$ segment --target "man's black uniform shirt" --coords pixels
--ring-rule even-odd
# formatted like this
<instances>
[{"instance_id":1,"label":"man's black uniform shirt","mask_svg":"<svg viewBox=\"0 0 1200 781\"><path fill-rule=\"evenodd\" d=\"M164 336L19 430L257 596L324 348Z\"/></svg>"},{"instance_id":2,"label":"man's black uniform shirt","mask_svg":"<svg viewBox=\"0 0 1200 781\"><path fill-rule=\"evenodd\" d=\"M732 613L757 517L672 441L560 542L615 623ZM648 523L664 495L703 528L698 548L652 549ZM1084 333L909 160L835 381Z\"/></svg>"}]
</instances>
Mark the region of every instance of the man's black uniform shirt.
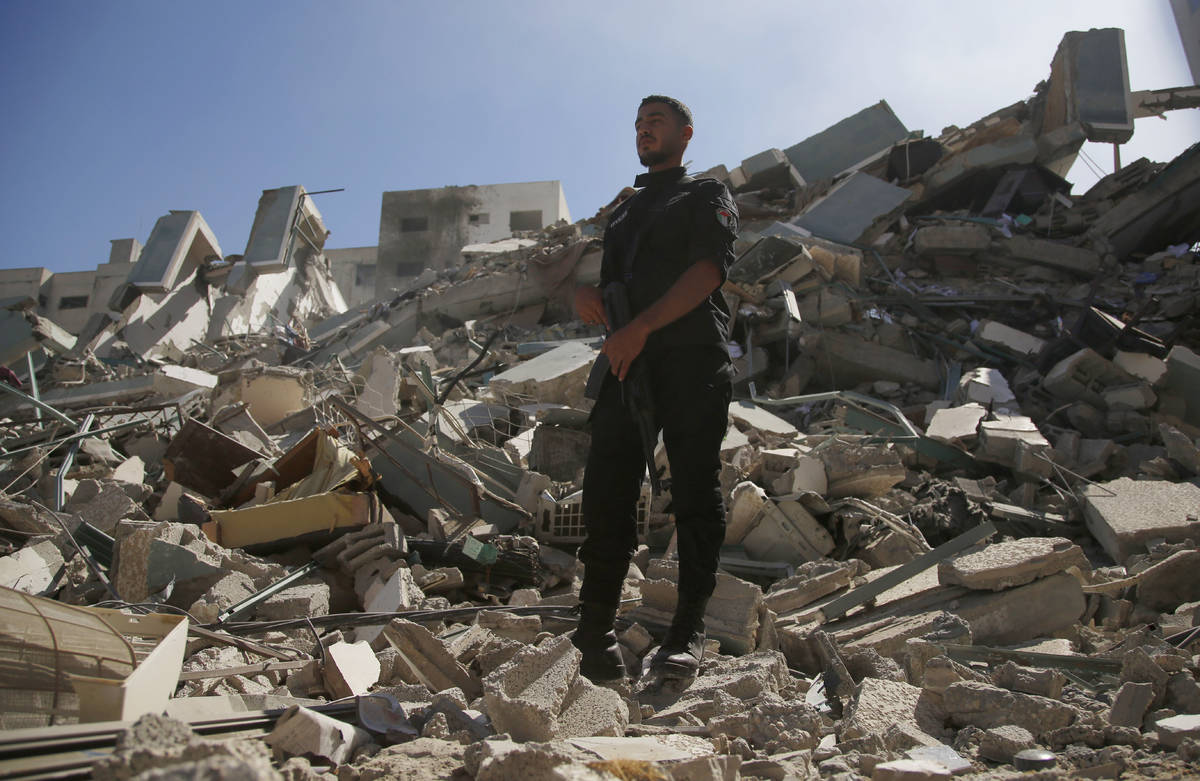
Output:
<instances>
[{"instance_id":1,"label":"man's black uniform shirt","mask_svg":"<svg viewBox=\"0 0 1200 781\"><path fill-rule=\"evenodd\" d=\"M732 244L737 235L738 212L726 186L714 178L690 179L682 166L672 169L639 175L633 184L641 189L614 209L605 232L600 286L623 279L629 288L632 314L636 316L664 295L691 265L705 259L713 262L720 271L722 284L734 259ZM648 354L668 347L712 345L724 349L729 337L730 314L719 287L693 310L650 335L644 349ZM629 252L636 253L630 265Z\"/></svg>"}]
</instances>

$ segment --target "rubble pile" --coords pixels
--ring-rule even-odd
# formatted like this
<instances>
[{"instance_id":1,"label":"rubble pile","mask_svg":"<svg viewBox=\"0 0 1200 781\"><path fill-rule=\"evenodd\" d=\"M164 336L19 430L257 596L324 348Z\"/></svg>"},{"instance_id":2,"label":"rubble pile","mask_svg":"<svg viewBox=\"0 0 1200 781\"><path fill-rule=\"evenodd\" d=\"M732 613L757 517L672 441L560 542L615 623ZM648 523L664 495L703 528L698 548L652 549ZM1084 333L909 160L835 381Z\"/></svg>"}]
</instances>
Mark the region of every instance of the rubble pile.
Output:
<instances>
[{"instance_id":1,"label":"rubble pile","mask_svg":"<svg viewBox=\"0 0 1200 781\"><path fill-rule=\"evenodd\" d=\"M1182 777L1200 764L1200 161L1200 144L1166 164L1135 160L1079 195L1062 179L1085 140L1125 141L1147 99L1130 96L1125 124L1095 120L1074 66L1084 52L1108 52L1114 30L1068 33L1034 96L934 138L873 124L884 102L806 141L708 172L728 182L742 215L737 259L722 290L730 305L737 388L722 452L728 521L700 675L685 688L656 687L643 676L609 687L582 678L570 639L582 570L573 553L583 536L580 489L589 439L584 383L604 335L574 318L573 288L597 282L607 206L594 217L471 249L461 267L422 274L371 305L346 309L321 262L325 226L300 187L265 192L245 256L224 259L197 212L164 216L118 300L120 316L71 337L23 301L4 302L6 363L37 365L36 388L0 399L0 650L5 702L0 771L18 778L52 770L62 777L445 778L899 779L1045 777ZM654 466L668 490L639 504L640 548L627 574L617 634L630 671L643 671L669 623L678 595L668 458L660 444ZM279 225L299 226L306 242L279 241Z\"/></svg>"}]
</instances>

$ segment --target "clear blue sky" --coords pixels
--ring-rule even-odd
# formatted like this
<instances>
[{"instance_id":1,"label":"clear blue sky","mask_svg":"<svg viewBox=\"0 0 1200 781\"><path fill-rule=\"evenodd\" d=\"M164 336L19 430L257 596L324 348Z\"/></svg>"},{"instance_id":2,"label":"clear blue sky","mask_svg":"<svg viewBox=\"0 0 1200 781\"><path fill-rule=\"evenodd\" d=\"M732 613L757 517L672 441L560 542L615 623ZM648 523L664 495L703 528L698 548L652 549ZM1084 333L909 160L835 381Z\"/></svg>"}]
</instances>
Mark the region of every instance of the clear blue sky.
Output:
<instances>
[{"instance_id":1,"label":"clear blue sky","mask_svg":"<svg viewBox=\"0 0 1200 781\"><path fill-rule=\"evenodd\" d=\"M948 124L964 125L1032 93L1066 30L1113 26L1125 28L1132 89L1180 86L1191 81L1167 0L1040 2L745 2L613 0L604 3L522 0L475 2L72 0L0 0L0 105L4 106L0 153L0 233L4 238L2 267L44 266L56 271L91 268L107 259L110 239L134 236L144 243L156 219L171 209L200 209L227 254L243 252L260 190L294 183L315 190L345 186L345 193L318 196L335 247L376 245L381 193L386 190L560 178L574 219L590 215L636 175L632 123L639 98L655 91L680 96L695 112L694 170L738 161L771 146L784 148L884 97L907 126L936 136ZM1142 120L1122 159L1169 159L1200 137L1200 110ZM1110 146L1085 147L1107 173L1113 164ZM1097 178L1079 164L1071 176L1079 193Z\"/></svg>"}]
</instances>

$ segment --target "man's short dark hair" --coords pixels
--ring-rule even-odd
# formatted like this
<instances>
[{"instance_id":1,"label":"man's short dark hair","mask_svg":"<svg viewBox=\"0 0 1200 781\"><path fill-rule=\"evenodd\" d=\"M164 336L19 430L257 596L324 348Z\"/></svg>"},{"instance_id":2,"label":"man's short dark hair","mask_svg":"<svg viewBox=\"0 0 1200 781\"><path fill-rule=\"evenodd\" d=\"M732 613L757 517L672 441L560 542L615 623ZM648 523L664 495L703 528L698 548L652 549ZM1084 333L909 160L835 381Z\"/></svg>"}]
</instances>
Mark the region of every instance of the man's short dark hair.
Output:
<instances>
[{"instance_id":1,"label":"man's short dark hair","mask_svg":"<svg viewBox=\"0 0 1200 781\"><path fill-rule=\"evenodd\" d=\"M639 109L643 106L649 103L661 103L667 105L676 115L680 120L683 125L693 125L693 118L690 109L683 103L677 99L668 96L660 95L651 95L644 98L639 106Z\"/></svg>"}]
</instances>

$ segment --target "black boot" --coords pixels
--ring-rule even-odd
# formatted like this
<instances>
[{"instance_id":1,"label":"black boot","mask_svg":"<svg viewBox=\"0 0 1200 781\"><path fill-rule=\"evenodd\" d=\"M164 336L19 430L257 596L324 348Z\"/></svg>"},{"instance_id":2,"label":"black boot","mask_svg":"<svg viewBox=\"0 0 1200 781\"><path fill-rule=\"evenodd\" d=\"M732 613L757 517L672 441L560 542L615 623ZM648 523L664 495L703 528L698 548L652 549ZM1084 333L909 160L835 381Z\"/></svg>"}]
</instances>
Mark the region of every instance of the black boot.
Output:
<instances>
[{"instance_id":1,"label":"black boot","mask_svg":"<svg viewBox=\"0 0 1200 781\"><path fill-rule=\"evenodd\" d=\"M668 679L689 679L697 677L706 639L704 617L705 605L689 605L681 604L677 610L663 643L651 662L650 673Z\"/></svg>"},{"instance_id":2,"label":"black boot","mask_svg":"<svg viewBox=\"0 0 1200 781\"><path fill-rule=\"evenodd\" d=\"M580 603L580 616L577 628L572 637L572 642L581 653L580 673L594 683L617 680L626 677L626 669L613 626L617 607L595 602Z\"/></svg>"}]
</instances>

